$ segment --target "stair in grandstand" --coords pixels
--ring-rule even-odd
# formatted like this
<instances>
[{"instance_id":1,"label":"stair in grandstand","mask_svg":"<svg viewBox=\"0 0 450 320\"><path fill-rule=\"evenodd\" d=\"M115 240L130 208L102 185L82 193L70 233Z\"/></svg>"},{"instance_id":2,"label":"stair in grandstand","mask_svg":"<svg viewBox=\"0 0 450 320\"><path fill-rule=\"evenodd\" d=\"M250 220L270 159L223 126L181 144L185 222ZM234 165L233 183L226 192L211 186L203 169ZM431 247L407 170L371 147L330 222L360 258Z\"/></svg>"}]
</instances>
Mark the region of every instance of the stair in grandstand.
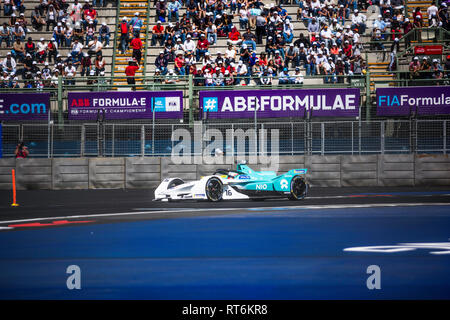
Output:
<instances>
[{"instance_id":1,"label":"stair in grandstand","mask_svg":"<svg viewBox=\"0 0 450 320\"><path fill-rule=\"evenodd\" d=\"M390 62L370 62L369 60L368 64L368 68L370 73L370 81L371 91L372 91L378 86L382 87L389 86L393 86L394 84L393 79L394 81L394 76L387 70L389 63Z\"/></svg>"},{"instance_id":2,"label":"stair in grandstand","mask_svg":"<svg viewBox=\"0 0 450 320\"><path fill-rule=\"evenodd\" d=\"M428 0L419 0L417 1L406 1L407 8L408 10L408 14L407 16L412 22L414 18L413 14L417 7L419 7L421 11L423 18L423 20L427 25L428 21L428 15L427 10L431 5L434 1Z\"/></svg>"},{"instance_id":3,"label":"stair in grandstand","mask_svg":"<svg viewBox=\"0 0 450 320\"><path fill-rule=\"evenodd\" d=\"M147 14L150 9L147 2L132 0L120 0L120 4L118 18L119 19L116 23L117 35L115 43L115 51L116 51L114 67L112 71L114 76L120 78L115 78L114 83L116 85L127 85L127 80L125 74L125 70L130 59L132 59L132 49L130 48L123 54L119 51L120 41L120 30L118 30L118 26L125 16L129 22L133 18L136 12L139 13L139 17L143 22L143 26L141 29L140 37L144 45L142 52L142 57L140 69L136 73L136 82L138 83L142 81L142 76L144 76L144 65L146 60L145 55L145 46L147 45L145 42L147 26ZM137 89L142 89L144 88L137 87ZM132 38L130 34L130 41Z\"/></svg>"}]
</instances>

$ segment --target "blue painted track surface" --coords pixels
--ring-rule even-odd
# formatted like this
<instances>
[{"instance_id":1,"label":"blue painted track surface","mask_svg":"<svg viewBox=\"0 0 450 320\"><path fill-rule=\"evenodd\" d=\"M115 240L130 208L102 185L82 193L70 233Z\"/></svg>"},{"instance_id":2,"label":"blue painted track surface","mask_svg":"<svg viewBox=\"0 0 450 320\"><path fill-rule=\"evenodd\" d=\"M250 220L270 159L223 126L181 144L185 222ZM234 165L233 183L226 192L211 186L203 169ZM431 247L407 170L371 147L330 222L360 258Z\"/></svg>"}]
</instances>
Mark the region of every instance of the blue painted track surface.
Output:
<instances>
[{"instance_id":1,"label":"blue painted track surface","mask_svg":"<svg viewBox=\"0 0 450 320\"><path fill-rule=\"evenodd\" d=\"M450 299L450 255L433 255L426 249L400 253L373 253L343 252L344 248L359 246L393 245L406 242L448 242L450 235L450 206L419 206L415 207L394 207L309 210L294 208L249 212L215 216L120 222L0 232L0 299L321 299ZM369 290L366 286L367 275L366 270L369 265L378 265L381 269L381 290ZM78 265L81 269L81 290L68 290L66 268L70 265Z\"/></svg>"}]
</instances>

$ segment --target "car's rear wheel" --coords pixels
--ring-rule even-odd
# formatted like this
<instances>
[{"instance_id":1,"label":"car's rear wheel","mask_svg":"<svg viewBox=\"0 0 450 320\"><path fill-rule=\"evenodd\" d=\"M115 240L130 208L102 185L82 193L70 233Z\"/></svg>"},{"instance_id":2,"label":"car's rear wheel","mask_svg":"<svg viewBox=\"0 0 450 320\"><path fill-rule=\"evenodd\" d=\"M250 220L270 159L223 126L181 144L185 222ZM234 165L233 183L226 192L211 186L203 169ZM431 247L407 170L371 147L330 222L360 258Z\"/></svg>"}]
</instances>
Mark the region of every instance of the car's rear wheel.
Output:
<instances>
[{"instance_id":1,"label":"car's rear wheel","mask_svg":"<svg viewBox=\"0 0 450 320\"><path fill-rule=\"evenodd\" d=\"M303 178L299 176L294 176L291 181L291 187L289 199L294 200L301 200L305 198L308 190L308 186L304 178Z\"/></svg>"},{"instance_id":2,"label":"car's rear wheel","mask_svg":"<svg viewBox=\"0 0 450 320\"><path fill-rule=\"evenodd\" d=\"M220 179L215 177L210 177L206 183L205 188L205 192L208 200L213 202L217 202L222 200L223 194L223 185Z\"/></svg>"}]
</instances>

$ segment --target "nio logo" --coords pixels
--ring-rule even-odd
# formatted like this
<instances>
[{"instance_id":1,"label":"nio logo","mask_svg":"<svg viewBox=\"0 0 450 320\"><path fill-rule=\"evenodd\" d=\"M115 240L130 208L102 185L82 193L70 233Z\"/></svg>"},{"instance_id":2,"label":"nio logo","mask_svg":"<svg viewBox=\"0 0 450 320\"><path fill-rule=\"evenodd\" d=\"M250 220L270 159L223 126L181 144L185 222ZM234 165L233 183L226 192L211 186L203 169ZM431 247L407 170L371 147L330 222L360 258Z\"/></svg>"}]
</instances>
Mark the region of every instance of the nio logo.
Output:
<instances>
[{"instance_id":1,"label":"nio logo","mask_svg":"<svg viewBox=\"0 0 450 320\"><path fill-rule=\"evenodd\" d=\"M265 184L257 184L256 186L256 190L265 190L267 189L267 185Z\"/></svg>"},{"instance_id":2,"label":"nio logo","mask_svg":"<svg viewBox=\"0 0 450 320\"><path fill-rule=\"evenodd\" d=\"M280 182L281 189L288 189L288 181L286 179L282 179Z\"/></svg>"}]
</instances>

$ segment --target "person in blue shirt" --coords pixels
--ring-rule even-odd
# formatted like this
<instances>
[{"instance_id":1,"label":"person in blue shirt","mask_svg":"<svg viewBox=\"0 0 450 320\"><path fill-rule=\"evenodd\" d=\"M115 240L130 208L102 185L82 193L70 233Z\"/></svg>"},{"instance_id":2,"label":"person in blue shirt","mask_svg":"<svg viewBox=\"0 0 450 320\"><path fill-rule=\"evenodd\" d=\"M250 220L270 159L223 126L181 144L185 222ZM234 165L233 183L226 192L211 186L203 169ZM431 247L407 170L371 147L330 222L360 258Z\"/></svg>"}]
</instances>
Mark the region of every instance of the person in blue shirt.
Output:
<instances>
[{"instance_id":1,"label":"person in blue shirt","mask_svg":"<svg viewBox=\"0 0 450 320\"><path fill-rule=\"evenodd\" d=\"M140 31L143 25L143 21L139 18L139 14L137 11L134 16L130 21L129 24L129 28L131 28L133 33L133 36L137 38L140 36Z\"/></svg>"},{"instance_id":2,"label":"person in blue shirt","mask_svg":"<svg viewBox=\"0 0 450 320\"><path fill-rule=\"evenodd\" d=\"M291 83L291 79L287 68L284 68L279 74L279 84L287 84Z\"/></svg>"},{"instance_id":3,"label":"person in blue shirt","mask_svg":"<svg viewBox=\"0 0 450 320\"><path fill-rule=\"evenodd\" d=\"M169 22L171 22L173 17L174 14L177 22L179 21L179 9L180 9L182 5L181 4L178 0L171 0L171 1L168 5L168 18Z\"/></svg>"}]
</instances>

